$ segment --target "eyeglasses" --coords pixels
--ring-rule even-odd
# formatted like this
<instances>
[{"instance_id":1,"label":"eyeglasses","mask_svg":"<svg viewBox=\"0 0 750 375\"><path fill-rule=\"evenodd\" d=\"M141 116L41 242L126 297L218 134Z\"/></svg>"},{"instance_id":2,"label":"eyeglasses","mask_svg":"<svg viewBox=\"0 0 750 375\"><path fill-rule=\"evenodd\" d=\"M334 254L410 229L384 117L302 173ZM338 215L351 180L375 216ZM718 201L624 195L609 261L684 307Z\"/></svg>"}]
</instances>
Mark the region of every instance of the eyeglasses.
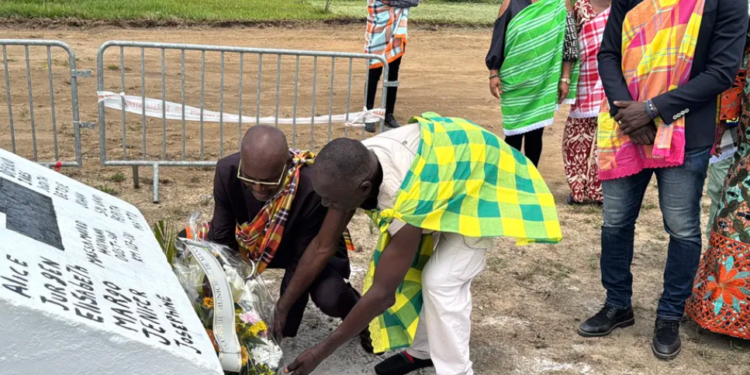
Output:
<instances>
[{"instance_id":1,"label":"eyeglasses","mask_svg":"<svg viewBox=\"0 0 750 375\"><path fill-rule=\"evenodd\" d=\"M287 164L284 165L279 178L278 182L270 182L260 181L248 178L242 176L241 159L238 166L237 178L247 184L265 186L277 186L281 184L283 180L286 175Z\"/></svg>"}]
</instances>

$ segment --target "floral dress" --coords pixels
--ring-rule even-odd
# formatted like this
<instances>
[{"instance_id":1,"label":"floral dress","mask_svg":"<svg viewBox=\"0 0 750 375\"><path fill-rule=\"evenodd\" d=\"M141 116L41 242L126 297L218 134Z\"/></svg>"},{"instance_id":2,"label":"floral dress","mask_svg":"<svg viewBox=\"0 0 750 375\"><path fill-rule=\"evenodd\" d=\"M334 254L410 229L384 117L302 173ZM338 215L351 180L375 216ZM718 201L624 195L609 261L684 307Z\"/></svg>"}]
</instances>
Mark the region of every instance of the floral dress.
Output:
<instances>
[{"instance_id":1,"label":"floral dress","mask_svg":"<svg viewBox=\"0 0 750 375\"><path fill-rule=\"evenodd\" d=\"M724 184L718 213L710 235L709 246L704 254L696 277L693 295L688 302L687 312L700 326L711 331L744 339L750 339L750 87L745 84L741 100L742 110L739 127L739 141L738 148ZM743 65L739 77L746 80L746 73L750 48L746 47Z\"/></svg>"}]
</instances>

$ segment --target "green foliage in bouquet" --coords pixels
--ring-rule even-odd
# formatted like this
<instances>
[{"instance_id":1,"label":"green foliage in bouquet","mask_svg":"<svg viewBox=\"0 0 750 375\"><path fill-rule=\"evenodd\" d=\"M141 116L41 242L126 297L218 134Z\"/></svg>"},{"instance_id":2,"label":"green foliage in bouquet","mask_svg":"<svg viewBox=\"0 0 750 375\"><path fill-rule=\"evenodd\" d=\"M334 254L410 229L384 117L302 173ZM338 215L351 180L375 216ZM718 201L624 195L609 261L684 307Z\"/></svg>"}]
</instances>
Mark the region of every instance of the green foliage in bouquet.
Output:
<instances>
[{"instance_id":1,"label":"green foliage in bouquet","mask_svg":"<svg viewBox=\"0 0 750 375\"><path fill-rule=\"evenodd\" d=\"M153 225L153 231L157 241L165 254L170 265L171 265L176 252L176 248L175 246L178 233L171 222L162 219Z\"/></svg>"}]
</instances>

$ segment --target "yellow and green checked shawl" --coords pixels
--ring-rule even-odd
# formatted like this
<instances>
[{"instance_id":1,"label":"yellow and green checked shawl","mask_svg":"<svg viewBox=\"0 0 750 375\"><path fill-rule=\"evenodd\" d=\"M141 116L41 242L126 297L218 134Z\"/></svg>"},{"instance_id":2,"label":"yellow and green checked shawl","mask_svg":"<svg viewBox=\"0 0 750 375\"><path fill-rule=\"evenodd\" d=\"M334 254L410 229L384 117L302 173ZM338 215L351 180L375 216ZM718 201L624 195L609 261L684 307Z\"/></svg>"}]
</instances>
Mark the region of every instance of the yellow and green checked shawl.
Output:
<instances>
[{"instance_id":1,"label":"yellow and green checked shawl","mask_svg":"<svg viewBox=\"0 0 750 375\"><path fill-rule=\"evenodd\" d=\"M375 268L390 239L387 229L392 219L398 219L408 224L430 231L458 233L470 237L515 237L520 245L535 242L558 243L562 237L553 197L541 176L531 162L521 153L509 146L494 134L467 120L456 118L443 118L433 113L426 113L411 120L420 123L421 139L417 155L397 195L393 210L370 211L370 216L380 229L381 234L365 280L365 293L372 284ZM415 334L422 305L421 284L421 272L434 249L432 235L423 235L420 250L397 293L395 305L371 323L370 330L376 352L382 352L411 345Z\"/></svg>"},{"instance_id":2,"label":"yellow and green checked shawl","mask_svg":"<svg viewBox=\"0 0 750 375\"><path fill-rule=\"evenodd\" d=\"M563 53L566 30L567 9L564 0L539 0L523 9L509 22L506 37L505 59L499 73L501 81L501 105L505 135L517 135L548 126L552 124L558 103L558 86L562 75ZM572 84L564 103L571 104L575 102L577 85ZM579 64L576 60L571 73L571 82L578 82Z\"/></svg>"}]
</instances>

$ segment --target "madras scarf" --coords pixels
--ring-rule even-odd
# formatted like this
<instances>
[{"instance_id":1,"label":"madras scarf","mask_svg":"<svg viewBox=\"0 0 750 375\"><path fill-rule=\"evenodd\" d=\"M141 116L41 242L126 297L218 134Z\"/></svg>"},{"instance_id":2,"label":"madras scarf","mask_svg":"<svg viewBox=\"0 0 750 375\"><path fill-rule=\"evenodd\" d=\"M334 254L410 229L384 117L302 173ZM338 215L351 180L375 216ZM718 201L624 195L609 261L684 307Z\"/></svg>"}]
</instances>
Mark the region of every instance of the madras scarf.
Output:
<instances>
[{"instance_id":1,"label":"madras scarf","mask_svg":"<svg viewBox=\"0 0 750 375\"><path fill-rule=\"evenodd\" d=\"M567 22L567 14L565 0L540 0L525 8L509 22L506 35L506 57L499 71L502 89L501 102L504 132L506 136L526 133L552 124L558 101L558 87L562 73L563 51ZM564 103L572 104L576 97L576 85L571 85L569 93ZM578 64L576 61L571 73L571 82L578 82Z\"/></svg>"},{"instance_id":2,"label":"madras scarf","mask_svg":"<svg viewBox=\"0 0 750 375\"><path fill-rule=\"evenodd\" d=\"M622 46L623 51L622 68L633 101L644 101L675 89L688 81L703 13L705 0L655 0L644 1L628 12L623 23ZM608 100L604 100L598 120L598 139L600 174L600 180L610 180L635 174L644 169L681 166L684 160L685 138L685 121L684 116L667 126L659 117L655 120L658 128L654 145L635 145L621 130L611 115Z\"/></svg>"},{"instance_id":3,"label":"madras scarf","mask_svg":"<svg viewBox=\"0 0 750 375\"><path fill-rule=\"evenodd\" d=\"M369 54L373 54L385 57L386 60L389 64L403 55L407 39L407 25L409 9L392 7L378 0L368 0L368 15L367 20L365 52ZM382 61L374 59L370 61L370 68L382 67Z\"/></svg>"},{"instance_id":4,"label":"madras scarf","mask_svg":"<svg viewBox=\"0 0 750 375\"><path fill-rule=\"evenodd\" d=\"M599 112L601 103L605 97L603 86L599 75L597 57L602 40L603 34L610 12L610 8L608 8L598 15L591 19L584 22L579 34L580 62L580 73L577 88L577 98L575 103L571 108L570 117L575 118L587 118L596 117Z\"/></svg>"},{"instance_id":5,"label":"madras scarf","mask_svg":"<svg viewBox=\"0 0 750 375\"><path fill-rule=\"evenodd\" d=\"M419 122L421 130L421 139L417 154L398 192L393 209L368 212L380 229L381 234L364 283L365 292L371 287L375 271L383 251L387 248L390 238L388 228L393 218L428 231L456 233L471 237L515 237L520 245L534 242L557 243L562 237L553 196L539 173L530 161L491 132L467 120L456 118L443 118L432 112L412 119L410 123ZM376 352L382 352L411 345L415 336L422 304L421 272L435 247L431 235L423 235L419 250L404 280L397 290L395 304L370 324L370 330Z\"/></svg>"},{"instance_id":6,"label":"madras scarf","mask_svg":"<svg viewBox=\"0 0 750 375\"><path fill-rule=\"evenodd\" d=\"M282 239L286 222L298 188L300 170L302 166L313 164L315 155L309 151L292 150L292 166L289 170L280 191L269 201L263 207L251 222L237 225L235 235L242 256L256 263L256 274L262 273L272 261L278 249ZM210 223L205 223L195 233L188 227L186 237L206 240L210 227ZM355 251L347 229L343 235L348 251Z\"/></svg>"}]
</instances>

